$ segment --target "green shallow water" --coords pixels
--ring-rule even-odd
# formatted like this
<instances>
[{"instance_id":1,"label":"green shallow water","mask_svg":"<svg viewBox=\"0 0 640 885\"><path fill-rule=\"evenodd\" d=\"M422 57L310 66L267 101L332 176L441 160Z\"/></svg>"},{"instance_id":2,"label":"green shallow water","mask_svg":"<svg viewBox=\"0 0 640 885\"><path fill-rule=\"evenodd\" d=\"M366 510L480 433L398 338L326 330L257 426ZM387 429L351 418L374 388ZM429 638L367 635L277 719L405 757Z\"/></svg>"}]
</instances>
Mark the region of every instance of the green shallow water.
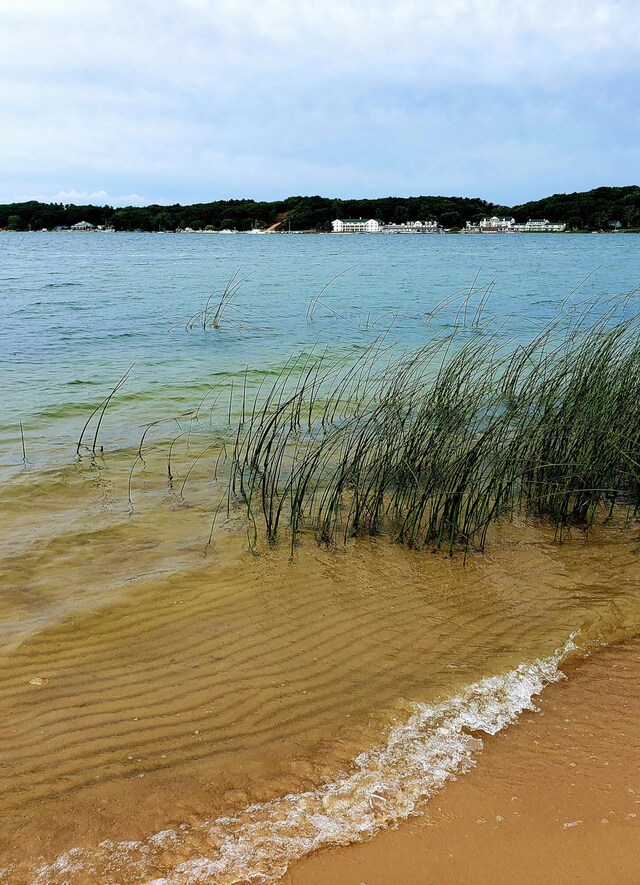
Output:
<instances>
[{"instance_id":1,"label":"green shallow water","mask_svg":"<svg viewBox=\"0 0 640 885\"><path fill-rule=\"evenodd\" d=\"M471 316L489 282L496 281L484 314L509 320L509 336L525 338L555 315L559 302L577 286L571 304L585 303L596 295L626 293L640 283L640 237L619 235L478 237L446 236L386 237L191 236L179 235L10 233L0 235L0 465L20 465L22 458L19 422L23 424L29 460L39 467L68 460L85 418L132 365L128 381L111 404L100 441L109 448L135 444L144 424L192 409L213 385L241 379L246 371L255 383L278 373L293 354L311 350L334 357L356 355L386 329L389 343L402 347L420 347L432 334L452 328L461 319L459 299L450 302L432 319L427 314L453 293L464 294L475 284L478 293L468 310ZM186 328L189 318L202 310L211 292L222 292L227 281L237 271L246 278L218 329ZM336 274L342 274L327 288L308 322L309 303Z\"/></svg>"}]
</instances>

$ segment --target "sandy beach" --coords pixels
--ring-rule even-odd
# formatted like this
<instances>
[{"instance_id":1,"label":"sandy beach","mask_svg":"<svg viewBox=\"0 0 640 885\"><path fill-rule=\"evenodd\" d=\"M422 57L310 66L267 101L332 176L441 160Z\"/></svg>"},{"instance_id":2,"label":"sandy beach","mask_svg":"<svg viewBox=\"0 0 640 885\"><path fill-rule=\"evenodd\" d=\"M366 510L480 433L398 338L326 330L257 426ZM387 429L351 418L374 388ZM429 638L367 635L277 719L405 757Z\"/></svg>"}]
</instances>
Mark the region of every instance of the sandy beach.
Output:
<instances>
[{"instance_id":1,"label":"sandy beach","mask_svg":"<svg viewBox=\"0 0 640 885\"><path fill-rule=\"evenodd\" d=\"M437 883L588 883L594 885L637 882L640 872L640 643L638 639L603 650L568 670L568 679L548 688L539 703L540 712L525 714L516 725L488 740L477 758L477 767L449 785L425 807L423 817L411 819L363 844L323 851L293 867L283 881L290 885L390 885L431 885Z\"/></svg>"},{"instance_id":2,"label":"sandy beach","mask_svg":"<svg viewBox=\"0 0 640 885\"><path fill-rule=\"evenodd\" d=\"M415 552L380 539L358 542L341 551L324 550L309 540L290 557L285 548L252 556L235 524L220 532L206 556L201 541L209 522L207 506L155 501L153 463L147 463L148 498L140 491L133 516L108 503L121 498L126 472L111 471L111 482L75 471L23 479L3 502L12 520L3 545L5 624L0 700L2 728L2 817L0 879L4 885L76 885L209 882L275 881L289 869L287 883L314 883L634 881L640 721L637 560L629 530L609 527L556 544L548 527L509 520L493 531L486 554L462 558ZM26 542L23 530L34 494L40 501L39 524ZM578 647L567 655L557 653L573 634ZM540 691L540 713L525 711ZM464 723L470 715L479 724L472 737Z\"/></svg>"}]
</instances>

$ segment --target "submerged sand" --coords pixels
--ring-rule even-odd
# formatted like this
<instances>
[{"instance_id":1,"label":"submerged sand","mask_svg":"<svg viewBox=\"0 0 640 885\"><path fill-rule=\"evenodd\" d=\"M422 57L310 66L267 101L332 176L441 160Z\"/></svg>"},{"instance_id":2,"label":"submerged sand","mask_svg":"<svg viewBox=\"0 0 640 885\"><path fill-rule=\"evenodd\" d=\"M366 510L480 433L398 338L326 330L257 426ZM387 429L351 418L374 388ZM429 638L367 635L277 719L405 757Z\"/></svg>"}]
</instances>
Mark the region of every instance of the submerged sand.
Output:
<instances>
[{"instance_id":1,"label":"submerged sand","mask_svg":"<svg viewBox=\"0 0 640 885\"><path fill-rule=\"evenodd\" d=\"M204 549L211 518L210 489L204 486L187 501L170 490L159 495L150 464L136 491L134 508L125 507L127 470L92 469L22 477L6 492L0 587L0 882L44 885L159 882L180 885L274 880L305 854L323 846L368 839L367 845L319 852L290 870L290 882L426 882L480 880L566 881L566 851L582 851L582 881L622 881L633 865L629 832L635 832L637 769L640 658L633 638L640 622L637 552L629 529L611 527L557 544L545 526L515 522L496 527L485 554L450 558L369 539L332 552L305 541L292 558L286 549L251 554L237 522L217 527L212 548ZM471 738L446 706L488 677L477 737ZM545 683L556 680L558 665L570 678L543 689L541 713L524 713L520 722L491 737L486 733L516 718ZM593 859L598 844L622 878L595 878L605 861ZM408 814L424 815L394 832L383 832ZM574 635L577 647L566 656L558 653ZM440 745L437 729L446 719L448 739ZM418 713L421 724L408 734L406 727ZM599 644L631 640L603 651Z\"/></svg>"}]
</instances>

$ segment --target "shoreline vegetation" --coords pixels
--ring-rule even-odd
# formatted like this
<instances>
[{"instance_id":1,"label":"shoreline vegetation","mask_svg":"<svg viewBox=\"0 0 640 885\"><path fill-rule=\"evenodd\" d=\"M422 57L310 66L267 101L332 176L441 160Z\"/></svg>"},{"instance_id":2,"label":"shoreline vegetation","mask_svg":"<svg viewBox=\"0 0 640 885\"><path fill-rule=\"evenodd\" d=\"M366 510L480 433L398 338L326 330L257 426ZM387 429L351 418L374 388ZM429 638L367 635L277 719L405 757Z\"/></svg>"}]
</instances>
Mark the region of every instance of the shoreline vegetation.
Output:
<instances>
[{"instance_id":1,"label":"shoreline vegetation","mask_svg":"<svg viewBox=\"0 0 640 885\"><path fill-rule=\"evenodd\" d=\"M319 543L340 547L354 537L384 534L412 548L454 551L484 550L488 528L500 517L521 514L550 521L559 539L574 526L587 530L599 519L608 521L622 509L630 522L640 513L640 317L623 315L635 291L610 307L600 299L573 317L571 312L516 346L505 338L503 326L481 318L486 299L484 295L473 313L468 298L459 307L459 324L448 334L436 337L416 351L395 355L381 336L349 367L309 355L291 361L267 392L250 402L242 390L234 411L242 416L221 459L229 478L225 507L228 514L243 512L252 549L262 540L273 546L283 533L294 548L301 531L311 530Z\"/></svg>"},{"instance_id":2,"label":"shoreline vegetation","mask_svg":"<svg viewBox=\"0 0 640 885\"><path fill-rule=\"evenodd\" d=\"M328 232L335 218L379 218L387 224L399 225L418 219L433 221L449 232L463 231L467 222L475 225L486 215L512 215L517 223L524 223L531 218L546 218L552 223L566 224L567 232L592 231L636 231L640 229L640 186L603 187L580 193L560 194L514 206L505 206L477 198L432 196L392 197L373 199L334 199L317 196L292 196L282 200L267 202L248 199L226 200L188 205L179 204L116 208L109 206L80 205L31 201L0 205L0 230L16 231L66 229L82 222L116 231L157 232L194 231L224 231L285 233L290 232Z\"/></svg>"},{"instance_id":3,"label":"shoreline vegetation","mask_svg":"<svg viewBox=\"0 0 640 885\"><path fill-rule=\"evenodd\" d=\"M248 368L237 382L210 389L175 438L155 439L152 449L166 451L166 474L173 489L175 446L186 434L195 436L205 401L221 404L214 428L204 429L207 437L179 484L181 499L193 470L209 472L211 521L207 547L224 517L246 528L249 549L258 550L284 540L293 552L303 535L331 548L343 548L354 538L383 536L412 548L448 552L484 551L488 530L501 517L525 516L551 524L559 541L574 527L587 533L595 523L636 523L640 510L640 318L633 303L638 291L571 304L571 292L558 307L557 317L528 336L513 338L508 319L487 314L492 285L455 299L456 321L417 349L399 351L384 331L353 360L312 349L290 358L271 381L248 384ZM87 419L76 448L78 457L95 458L100 425L113 398L130 373L133 366ZM132 507L138 466L145 463L149 432L173 419L165 417L146 425L128 475L128 504ZM232 276L217 309L208 305L188 322L218 325L219 315L242 281ZM432 310L430 320L451 303L450 299Z\"/></svg>"}]
</instances>

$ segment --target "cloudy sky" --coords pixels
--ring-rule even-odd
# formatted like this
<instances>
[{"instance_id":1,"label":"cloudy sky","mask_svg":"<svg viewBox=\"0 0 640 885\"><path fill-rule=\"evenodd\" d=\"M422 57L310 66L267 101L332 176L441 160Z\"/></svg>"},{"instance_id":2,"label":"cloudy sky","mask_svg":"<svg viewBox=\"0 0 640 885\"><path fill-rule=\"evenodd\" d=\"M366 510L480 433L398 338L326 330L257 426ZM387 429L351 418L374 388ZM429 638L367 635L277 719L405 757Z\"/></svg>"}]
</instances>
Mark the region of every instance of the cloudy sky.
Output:
<instances>
[{"instance_id":1,"label":"cloudy sky","mask_svg":"<svg viewBox=\"0 0 640 885\"><path fill-rule=\"evenodd\" d=\"M32 198L72 202L130 204L187 202L243 197L274 199L293 194L344 196L447 194L478 196L510 204L556 192L640 182L640 2L631 0L0 0L0 203Z\"/></svg>"}]
</instances>

